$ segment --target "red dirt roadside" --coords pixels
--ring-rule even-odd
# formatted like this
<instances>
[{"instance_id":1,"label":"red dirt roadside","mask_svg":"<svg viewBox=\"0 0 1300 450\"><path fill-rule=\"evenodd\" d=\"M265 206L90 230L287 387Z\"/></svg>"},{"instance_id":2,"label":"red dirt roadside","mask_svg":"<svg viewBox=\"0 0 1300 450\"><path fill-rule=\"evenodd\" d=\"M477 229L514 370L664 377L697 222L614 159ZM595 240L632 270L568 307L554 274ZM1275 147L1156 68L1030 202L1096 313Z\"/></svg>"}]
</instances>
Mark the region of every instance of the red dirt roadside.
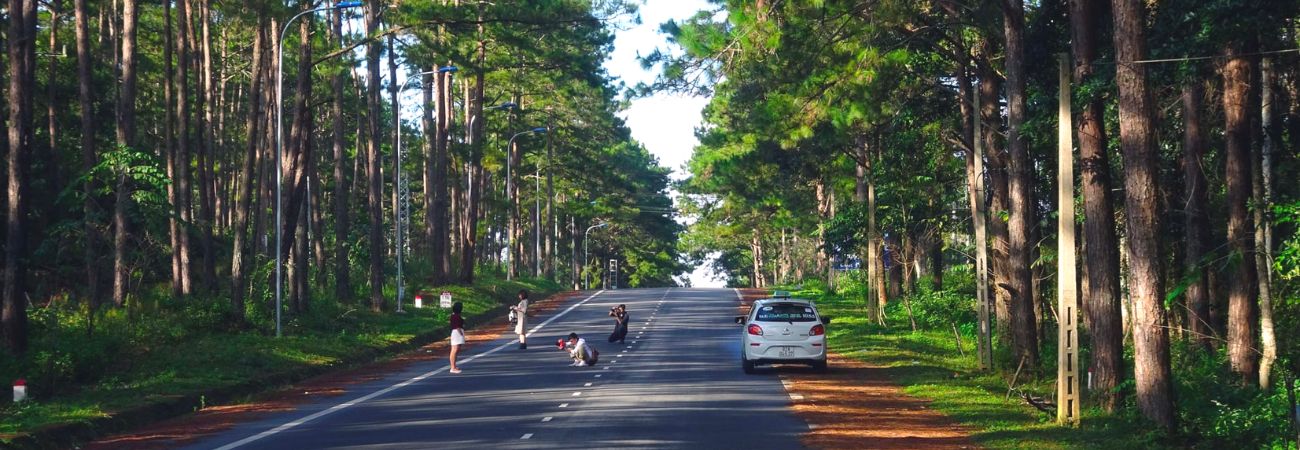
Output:
<instances>
[{"instance_id":1,"label":"red dirt roadside","mask_svg":"<svg viewBox=\"0 0 1300 450\"><path fill-rule=\"evenodd\" d=\"M175 448L227 430L240 423L256 420L270 413L294 410L300 404L343 394L357 384L380 379L416 363L448 359L449 342L445 339L386 360L325 374L285 388L257 396L247 403L208 407L194 413L150 425L122 434L102 438L81 447L90 450L145 450ZM509 330L509 325L503 316L486 325L467 330L467 348L471 349L494 341ZM575 296L577 292L557 293L531 306L529 316L541 316L549 313Z\"/></svg>"},{"instance_id":2,"label":"red dirt roadside","mask_svg":"<svg viewBox=\"0 0 1300 450\"><path fill-rule=\"evenodd\" d=\"M970 431L939 412L928 407L929 401L908 395L887 376L883 368L842 356L832 352L829 356L829 373L819 373L803 368L781 368L780 375L788 393L803 397L792 401L794 413L809 423L811 428L801 439L806 447L820 449L979 449L970 438ZM767 296L767 291L760 289L742 289L742 302L738 311L747 312L753 300Z\"/></svg>"}]
</instances>

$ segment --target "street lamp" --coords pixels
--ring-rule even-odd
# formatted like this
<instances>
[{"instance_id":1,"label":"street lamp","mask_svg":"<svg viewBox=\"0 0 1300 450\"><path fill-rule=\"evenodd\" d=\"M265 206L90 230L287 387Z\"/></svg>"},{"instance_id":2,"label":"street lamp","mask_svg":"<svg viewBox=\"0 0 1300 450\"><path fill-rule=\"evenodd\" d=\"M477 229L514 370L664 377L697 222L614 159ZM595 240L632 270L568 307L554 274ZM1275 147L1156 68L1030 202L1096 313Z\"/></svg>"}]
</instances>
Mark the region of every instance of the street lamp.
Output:
<instances>
[{"instance_id":1,"label":"street lamp","mask_svg":"<svg viewBox=\"0 0 1300 450\"><path fill-rule=\"evenodd\" d=\"M403 150L400 114L401 110L399 94L398 103L395 107L395 121L396 145L395 166L393 182L397 195L394 199L393 212L394 217L396 268L396 313L403 313L404 284L403 267L403 254L405 241L404 234L405 228L403 224L405 218L409 218L409 193L404 182L402 163ZM413 76L409 76L399 92L408 89L413 81L419 80L422 75L450 73L458 71L456 66L445 66L434 70L419 72Z\"/></svg>"},{"instance_id":2,"label":"street lamp","mask_svg":"<svg viewBox=\"0 0 1300 450\"><path fill-rule=\"evenodd\" d=\"M344 1L334 5L302 11L291 17L285 24L280 32L277 42L278 50L278 55L276 85L276 113L275 117L276 139L275 147L276 153L276 198L274 207L276 228L275 294L276 306L276 337L282 336L281 318L283 283L282 268L283 264L282 245L283 218L282 209L282 186L283 182L282 163L283 138L282 127L283 92L283 41L291 24L301 16L320 11L359 7L364 4L360 1Z\"/></svg>"},{"instance_id":3,"label":"street lamp","mask_svg":"<svg viewBox=\"0 0 1300 450\"><path fill-rule=\"evenodd\" d=\"M523 135L530 134L541 134L549 131L544 127L537 127L532 129L516 133L509 139L506 149L506 191L507 201L512 209L514 206L514 198L509 198L513 191L513 185L511 173L513 144L516 138ZM511 269L511 238L510 234L514 231L513 228L506 233L506 258L507 264L506 269L506 279L510 281L513 277ZM513 208L509 216L513 219L514 215Z\"/></svg>"},{"instance_id":4,"label":"street lamp","mask_svg":"<svg viewBox=\"0 0 1300 450\"><path fill-rule=\"evenodd\" d=\"M588 261L588 255L587 238L588 234L592 229L605 227L609 225L606 221L602 223L596 224L589 227L584 231L583 238L583 245L584 255L583 260L584 280L584 284L587 289L589 289L589 273L587 273Z\"/></svg>"}]
</instances>

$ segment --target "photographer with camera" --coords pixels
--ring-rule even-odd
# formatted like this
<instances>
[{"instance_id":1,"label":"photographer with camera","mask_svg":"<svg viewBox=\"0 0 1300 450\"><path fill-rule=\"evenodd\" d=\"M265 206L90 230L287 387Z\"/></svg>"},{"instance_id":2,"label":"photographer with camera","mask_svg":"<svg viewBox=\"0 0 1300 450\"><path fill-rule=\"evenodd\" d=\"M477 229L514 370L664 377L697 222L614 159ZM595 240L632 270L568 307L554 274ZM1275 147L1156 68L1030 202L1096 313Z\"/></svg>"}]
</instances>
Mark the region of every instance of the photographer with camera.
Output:
<instances>
[{"instance_id":1,"label":"photographer with camera","mask_svg":"<svg viewBox=\"0 0 1300 450\"><path fill-rule=\"evenodd\" d=\"M570 356L574 362L569 366L583 367L597 365L599 355L599 351L590 345L576 333L569 333L567 342L563 339L557 340L557 348L561 350L568 350Z\"/></svg>"},{"instance_id":2,"label":"photographer with camera","mask_svg":"<svg viewBox=\"0 0 1300 450\"><path fill-rule=\"evenodd\" d=\"M625 339L628 332L628 325L630 318L624 303L610 309L609 316L614 318L616 322L614 330L608 338L608 342L612 343L617 342L621 344L625 343Z\"/></svg>"}]
</instances>

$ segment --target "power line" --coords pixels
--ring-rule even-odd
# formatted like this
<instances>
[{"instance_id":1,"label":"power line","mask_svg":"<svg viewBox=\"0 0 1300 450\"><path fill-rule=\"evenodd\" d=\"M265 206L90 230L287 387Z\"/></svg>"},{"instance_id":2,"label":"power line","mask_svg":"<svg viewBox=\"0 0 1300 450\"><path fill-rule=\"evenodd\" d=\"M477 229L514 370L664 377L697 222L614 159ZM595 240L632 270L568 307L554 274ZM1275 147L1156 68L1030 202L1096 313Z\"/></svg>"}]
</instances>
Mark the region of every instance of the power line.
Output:
<instances>
[{"instance_id":1,"label":"power line","mask_svg":"<svg viewBox=\"0 0 1300 450\"><path fill-rule=\"evenodd\" d=\"M1300 52L1300 48L1268 51L1230 55L1220 55L1202 56L1175 58L1141 60L1129 62L1133 64L1143 64L1173 62L1181 62L1207 60L1219 58L1235 57L1256 56L1280 54Z\"/></svg>"}]
</instances>

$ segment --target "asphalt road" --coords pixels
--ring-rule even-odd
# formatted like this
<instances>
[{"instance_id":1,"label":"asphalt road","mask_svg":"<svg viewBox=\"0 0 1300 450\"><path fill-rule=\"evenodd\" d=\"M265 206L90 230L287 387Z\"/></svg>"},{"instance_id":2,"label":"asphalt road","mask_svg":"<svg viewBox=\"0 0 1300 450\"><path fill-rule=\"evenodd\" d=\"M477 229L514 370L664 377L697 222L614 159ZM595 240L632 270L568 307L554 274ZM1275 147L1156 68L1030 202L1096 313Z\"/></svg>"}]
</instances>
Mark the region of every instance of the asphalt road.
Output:
<instances>
[{"instance_id":1,"label":"asphalt road","mask_svg":"<svg viewBox=\"0 0 1300 450\"><path fill-rule=\"evenodd\" d=\"M187 448L200 449L337 449L560 448L710 448L778 449L799 448L799 436L808 426L789 411L789 399L775 374L744 375L738 366L739 327L733 323L738 298L732 289L670 289L608 290L584 295L546 316L534 318L529 350L518 350L511 335L474 348L461 357L462 375L448 374L445 361L424 364L354 388L348 394L240 426ZM576 331L600 350L600 361L595 367L569 367L568 354L555 349L555 340ZM614 322L606 313L616 304L626 304L632 319L626 346L605 342Z\"/></svg>"}]
</instances>

